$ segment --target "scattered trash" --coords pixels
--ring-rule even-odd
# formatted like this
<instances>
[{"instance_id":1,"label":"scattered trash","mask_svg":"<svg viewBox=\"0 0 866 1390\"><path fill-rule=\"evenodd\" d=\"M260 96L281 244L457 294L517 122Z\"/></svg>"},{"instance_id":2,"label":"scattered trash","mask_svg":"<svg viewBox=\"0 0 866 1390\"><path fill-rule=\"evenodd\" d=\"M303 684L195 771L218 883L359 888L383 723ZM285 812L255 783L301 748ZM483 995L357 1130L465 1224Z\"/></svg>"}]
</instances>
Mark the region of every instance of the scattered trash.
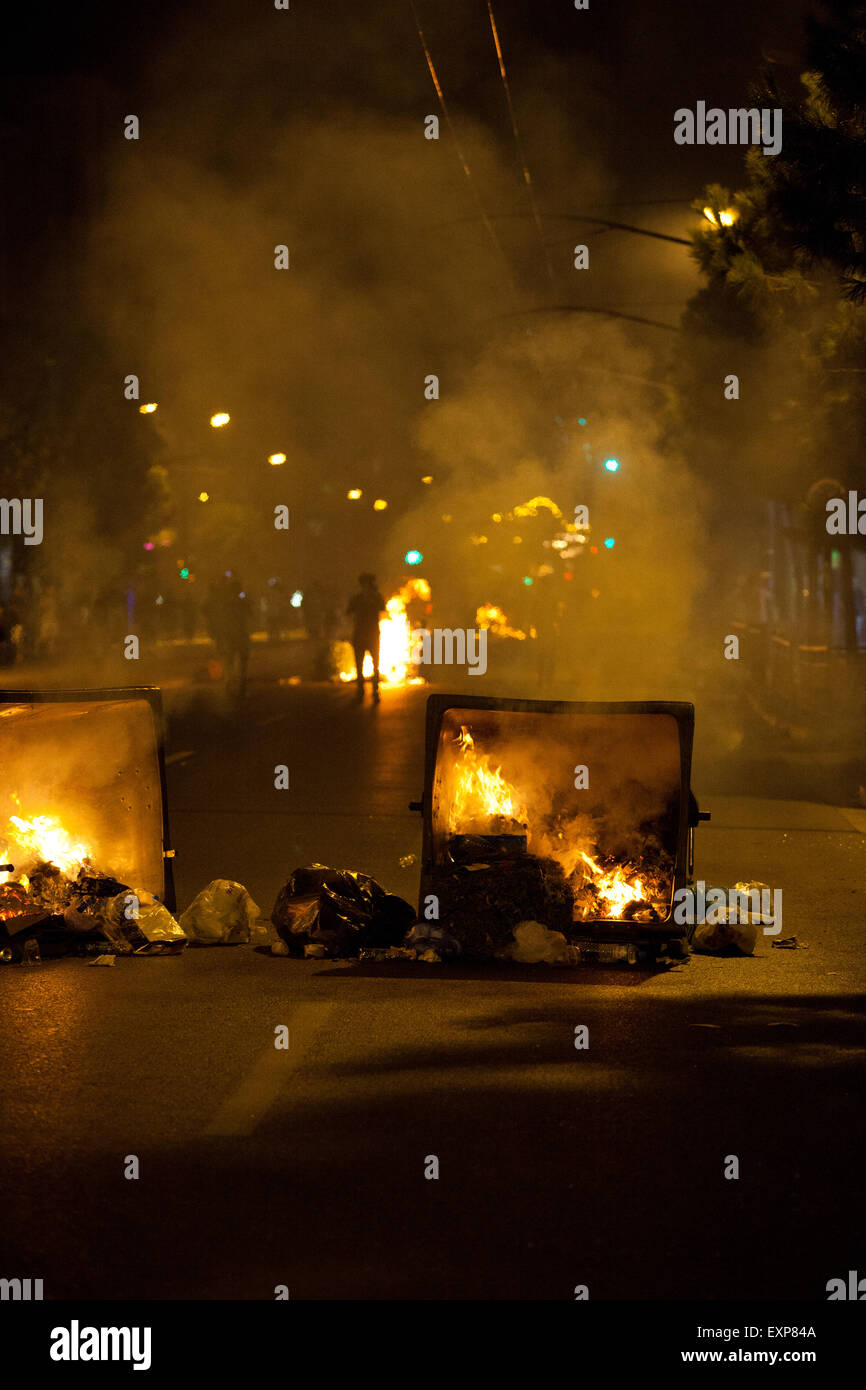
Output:
<instances>
[{"instance_id":1,"label":"scattered trash","mask_svg":"<svg viewBox=\"0 0 866 1390\"><path fill-rule=\"evenodd\" d=\"M716 924L702 923L696 927L691 944L693 952L701 954L753 955L757 937L757 927L751 922L730 922L724 921Z\"/></svg>"},{"instance_id":2,"label":"scattered trash","mask_svg":"<svg viewBox=\"0 0 866 1390\"><path fill-rule=\"evenodd\" d=\"M414 961L418 959L418 953L415 949L393 946L389 947L371 947L361 948L358 958L362 961L408 960Z\"/></svg>"},{"instance_id":3,"label":"scattered trash","mask_svg":"<svg viewBox=\"0 0 866 1390\"><path fill-rule=\"evenodd\" d=\"M421 962L441 964L443 959L439 953L433 949L428 949L416 958Z\"/></svg>"},{"instance_id":4,"label":"scattered trash","mask_svg":"<svg viewBox=\"0 0 866 1390\"><path fill-rule=\"evenodd\" d=\"M85 875L82 870L74 886L75 892L71 902L63 910L63 921L70 931L81 933L90 933L100 929L100 918L108 900L120 894L126 894L132 891L129 887L111 876L99 874Z\"/></svg>"},{"instance_id":5,"label":"scattered trash","mask_svg":"<svg viewBox=\"0 0 866 1390\"><path fill-rule=\"evenodd\" d=\"M530 921L544 923L552 930L563 934L570 933L573 927L573 891L561 865L555 860L525 856L491 863L455 864L449 882L447 903L442 912L443 923L451 934L460 941L465 958L481 960L497 956L499 950L513 947L513 932L518 925Z\"/></svg>"},{"instance_id":6,"label":"scattered trash","mask_svg":"<svg viewBox=\"0 0 866 1390\"><path fill-rule=\"evenodd\" d=\"M41 964L41 956L38 942L34 936L13 941L13 944L3 947L0 951L0 964Z\"/></svg>"},{"instance_id":7,"label":"scattered trash","mask_svg":"<svg viewBox=\"0 0 866 1390\"><path fill-rule=\"evenodd\" d=\"M231 880L215 879L199 892L180 918L179 926L189 939L200 944L236 944L249 942L251 926L260 915L260 910L244 886Z\"/></svg>"},{"instance_id":8,"label":"scattered trash","mask_svg":"<svg viewBox=\"0 0 866 1390\"><path fill-rule=\"evenodd\" d=\"M574 948L580 964L612 964L622 962L632 965L638 964L639 948L633 943L628 943L593 940L586 940ZM664 955L672 955L667 950ZM677 955L676 959L682 958Z\"/></svg>"},{"instance_id":9,"label":"scattered trash","mask_svg":"<svg viewBox=\"0 0 866 1390\"><path fill-rule=\"evenodd\" d=\"M41 963L42 959L38 940L34 937L29 937L24 941L21 962L24 965L36 965Z\"/></svg>"},{"instance_id":10,"label":"scattered trash","mask_svg":"<svg viewBox=\"0 0 866 1390\"><path fill-rule=\"evenodd\" d=\"M113 966L116 958L113 954L100 954L88 962L89 966Z\"/></svg>"},{"instance_id":11,"label":"scattered trash","mask_svg":"<svg viewBox=\"0 0 866 1390\"><path fill-rule=\"evenodd\" d=\"M757 901L759 909L755 914L749 910L741 916L741 920L744 915L746 921L757 925L770 926L774 925L775 919L772 913L769 909L769 905L774 902L774 892L766 883L755 881L734 883L730 891L731 893L748 894L750 903ZM757 898L751 896L757 892ZM767 910L763 910L765 903Z\"/></svg>"},{"instance_id":12,"label":"scattered trash","mask_svg":"<svg viewBox=\"0 0 866 1390\"><path fill-rule=\"evenodd\" d=\"M433 951L442 959L454 958L462 954L462 949L459 941L433 922L415 922L404 937L403 946L425 952Z\"/></svg>"},{"instance_id":13,"label":"scattered trash","mask_svg":"<svg viewBox=\"0 0 866 1390\"><path fill-rule=\"evenodd\" d=\"M513 930L514 942L505 946L498 954L503 959L509 959L517 963L528 964L572 965L579 963L579 951L568 943L563 933L552 931L537 921L529 920L517 924Z\"/></svg>"},{"instance_id":14,"label":"scattered trash","mask_svg":"<svg viewBox=\"0 0 866 1390\"><path fill-rule=\"evenodd\" d=\"M404 899L389 893L369 875L315 864L294 870L278 895L270 918L278 933L290 948L300 954L306 942L316 942L324 946L329 956L356 956L362 947L387 948L401 942L407 928L415 919L415 910Z\"/></svg>"},{"instance_id":15,"label":"scattered trash","mask_svg":"<svg viewBox=\"0 0 866 1390\"><path fill-rule=\"evenodd\" d=\"M327 956L327 948L322 942L308 942L304 944L304 949L303 953L305 958L321 959ZM288 953L288 947L285 952Z\"/></svg>"},{"instance_id":16,"label":"scattered trash","mask_svg":"<svg viewBox=\"0 0 866 1390\"><path fill-rule=\"evenodd\" d=\"M270 949L272 954L276 956L289 956L289 949L285 942L281 940L272 943Z\"/></svg>"},{"instance_id":17,"label":"scattered trash","mask_svg":"<svg viewBox=\"0 0 866 1390\"><path fill-rule=\"evenodd\" d=\"M133 894L127 891L109 899L100 916L100 928L119 954L161 955L178 953L187 945L187 938L181 927L164 905L147 893L141 892Z\"/></svg>"},{"instance_id":18,"label":"scattered trash","mask_svg":"<svg viewBox=\"0 0 866 1390\"><path fill-rule=\"evenodd\" d=\"M798 942L796 935L784 938L776 939L772 940L770 944L774 948L794 950L799 949L808 949L807 943Z\"/></svg>"}]
</instances>

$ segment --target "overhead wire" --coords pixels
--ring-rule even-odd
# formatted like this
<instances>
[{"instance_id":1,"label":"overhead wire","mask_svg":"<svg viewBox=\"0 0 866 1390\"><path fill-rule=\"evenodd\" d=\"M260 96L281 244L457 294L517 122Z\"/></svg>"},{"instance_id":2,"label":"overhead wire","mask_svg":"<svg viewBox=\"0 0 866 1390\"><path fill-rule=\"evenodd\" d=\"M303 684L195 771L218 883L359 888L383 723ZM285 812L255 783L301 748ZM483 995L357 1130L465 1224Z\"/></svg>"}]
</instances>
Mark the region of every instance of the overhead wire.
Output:
<instances>
[{"instance_id":1,"label":"overhead wire","mask_svg":"<svg viewBox=\"0 0 866 1390\"><path fill-rule=\"evenodd\" d=\"M516 292L516 287L507 255L488 215L449 111L430 50L420 22L415 0L409 0L419 38L441 109L453 141L465 176L478 205L482 221L489 238L503 260L512 290Z\"/></svg>"},{"instance_id":2,"label":"overhead wire","mask_svg":"<svg viewBox=\"0 0 866 1390\"><path fill-rule=\"evenodd\" d=\"M492 5L492 0L487 0L487 8L504 91L510 119L515 149L529 196L532 214L538 234L550 284L554 285L554 273L545 239L531 175L526 158L518 126L500 40Z\"/></svg>"}]
</instances>

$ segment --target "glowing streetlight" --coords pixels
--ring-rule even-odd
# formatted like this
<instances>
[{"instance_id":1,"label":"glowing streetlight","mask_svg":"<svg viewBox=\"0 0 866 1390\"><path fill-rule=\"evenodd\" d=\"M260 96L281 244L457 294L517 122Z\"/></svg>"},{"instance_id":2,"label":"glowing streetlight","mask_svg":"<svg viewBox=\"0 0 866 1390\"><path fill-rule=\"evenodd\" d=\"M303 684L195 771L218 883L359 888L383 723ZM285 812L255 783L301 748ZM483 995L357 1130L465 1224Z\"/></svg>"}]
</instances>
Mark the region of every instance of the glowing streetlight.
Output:
<instances>
[{"instance_id":1,"label":"glowing streetlight","mask_svg":"<svg viewBox=\"0 0 866 1390\"><path fill-rule=\"evenodd\" d=\"M702 211L705 218L715 227L723 226L728 227L732 226L737 219L738 214L735 209L731 208L723 209L717 211L710 207L704 207Z\"/></svg>"},{"instance_id":2,"label":"glowing streetlight","mask_svg":"<svg viewBox=\"0 0 866 1390\"><path fill-rule=\"evenodd\" d=\"M411 549L406 552L404 559L405 563L411 566L420 564L423 559L422 553L416 549Z\"/></svg>"},{"instance_id":3,"label":"glowing streetlight","mask_svg":"<svg viewBox=\"0 0 866 1390\"><path fill-rule=\"evenodd\" d=\"M619 467L619 462L616 458L610 457L604 461L604 467L608 472L615 473Z\"/></svg>"},{"instance_id":4,"label":"glowing streetlight","mask_svg":"<svg viewBox=\"0 0 866 1390\"><path fill-rule=\"evenodd\" d=\"M203 503L207 502L209 499L209 493L205 491L201 491L198 496L198 500Z\"/></svg>"},{"instance_id":5,"label":"glowing streetlight","mask_svg":"<svg viewBox=\"0 0 866 1390\"><path fill-rule=\"evenodd\" d=\"M387 501L383 499L376 499L373 504L373 509L377 511L382 511L386 509L388 505Z\"/></svg>"},{"instance_id":6,"label":"glowing streetlight","mask_svg":"<svg viewBox=\"0 0 866 1390\"><path fill-rule=\"evenodd\" d=\"M158 408L158 403L153 402L142 404L139 408L139 413L146 414L154 413Z\"/></svg>"},{"instance_id":7,"label":"glowing streetlight","mask_svg":"<svg viewBox=\"0 0 866 1390\"><path fill-rule=\"evenodd\" d=\"M211 416L210 421L211 428L220 428L228 424L231 418L229 414L225 412L218 412Z\"/></svg>"},{"instance_id":8,"label":"glowing streetlight","mask_svg":"<svg viewBox=\"0 0 866 1390\"><path fill-rule=\"evenodd\" d=\"M347 493L347 500L359 500L362 496L362 490L358 488L352 488Z\"/></svg>"},{"instance_id":9,"label":"glowing streetlight","mask_svg":"<svg viewBox=\"0 0 866 1390\"><path fill-rule=\"evenodd\" d=\"M433 480L433 475L426 475L421 478L421 483L427 485L432 484Z\"/></svg>"},{"instance_id":10,"label":"glowing streetlight","mask_svg":"<svg viewBox=\"0 0 866 1390\"><path fill-rule=\"evenodd\" d=\"M275 453L268 456L268 461L270 465L274 466L283 465L286 461L286 455L283 453Z\"/></svg>"}]
</instances>

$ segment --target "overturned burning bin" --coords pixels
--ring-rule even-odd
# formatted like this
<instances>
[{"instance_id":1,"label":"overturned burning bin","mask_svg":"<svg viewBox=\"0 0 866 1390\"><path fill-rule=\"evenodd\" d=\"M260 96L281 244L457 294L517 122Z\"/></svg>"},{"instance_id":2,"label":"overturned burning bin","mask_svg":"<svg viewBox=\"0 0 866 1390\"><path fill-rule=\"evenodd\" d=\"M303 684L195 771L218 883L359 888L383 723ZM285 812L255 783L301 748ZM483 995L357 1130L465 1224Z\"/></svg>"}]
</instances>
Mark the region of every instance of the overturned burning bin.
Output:
<instances>
[{"instance_id":1,"label":"overturned burning bin","mask_svg":"<svg viewBox=\"0 0 866 1390\"><path fill-rule=\"evenodd\" d=\"M6 867L0 873L0 936L18 942L38 929L43 945L69 934L70 925L86 936L87 916L77 911L128 887L174 911L175 899L165 786L161 695L157 688L133 687L76 691L0 691L0 859Z\"/></svg>"},{"instance_id":2,"label":"overturned burning bin","mask_svg":"<svg viewBox=\"0 0 866 1390\"><path fill-rule=\"evenodd\" d=\"M674 893L685 886L691 870L694 825L702 818L690 789L695 707L679 702L575 703L436 694L427 701L425 782L422 802L412 804L424 816L419 917L435 918L461 942L466 955L484 959L508 948L515 925L530 919L564 935L586 959L639 961L682 952L687 928L674 920Z\"/></svg>"}]
</instances>

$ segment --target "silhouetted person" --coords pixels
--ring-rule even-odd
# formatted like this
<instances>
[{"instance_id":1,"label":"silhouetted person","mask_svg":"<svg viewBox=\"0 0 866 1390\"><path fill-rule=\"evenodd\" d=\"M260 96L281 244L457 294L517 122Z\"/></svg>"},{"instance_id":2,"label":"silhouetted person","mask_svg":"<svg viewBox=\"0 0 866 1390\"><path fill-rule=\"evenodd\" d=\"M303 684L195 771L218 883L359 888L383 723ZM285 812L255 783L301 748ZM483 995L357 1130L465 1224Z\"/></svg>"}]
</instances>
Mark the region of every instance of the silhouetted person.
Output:
<instances>
[{"instance_id":1,"label":"silhouetted person","mask_svg":"<svg viewBox=\"0 0 866 1390\"><path fill-rule=\"evenodd\" d=\"M249 655L250 633L249 603L240 583L233 574L227 574L212 585L205 606L205 614L208 628L223 666L227 682L235 680L238 696L244 695Z\"/></svg>"},{"instance_id":2,"label":"silhouetted person","mask_svg":"<svg viewBox=\"0 0 866 1390\"><path fill-rule=\"evenodd\" d=\"M14 618L10 608L0 607L0 667L9 667L14 665L16 657L16 645L13 638Z\"/></svg>"},{"instance_id":3,"label":"silhouetted person","mask_svg":"<svg viewBox=\"0 0 866 1390\"><path fill-rule=\"evenodd\" d=\"M381 614L385 609L385 600L377 588L375 576L369 573L359 575L359 589L351 598L346 611L353 620L353 634L352 641L356 665L356 701L363 701L364 686L363 681L363 662L368 651L371 655L373 668L372 682L374 703L379 703L379 647L380 643L379 620Z\"/></svg>"}]
</instances>

